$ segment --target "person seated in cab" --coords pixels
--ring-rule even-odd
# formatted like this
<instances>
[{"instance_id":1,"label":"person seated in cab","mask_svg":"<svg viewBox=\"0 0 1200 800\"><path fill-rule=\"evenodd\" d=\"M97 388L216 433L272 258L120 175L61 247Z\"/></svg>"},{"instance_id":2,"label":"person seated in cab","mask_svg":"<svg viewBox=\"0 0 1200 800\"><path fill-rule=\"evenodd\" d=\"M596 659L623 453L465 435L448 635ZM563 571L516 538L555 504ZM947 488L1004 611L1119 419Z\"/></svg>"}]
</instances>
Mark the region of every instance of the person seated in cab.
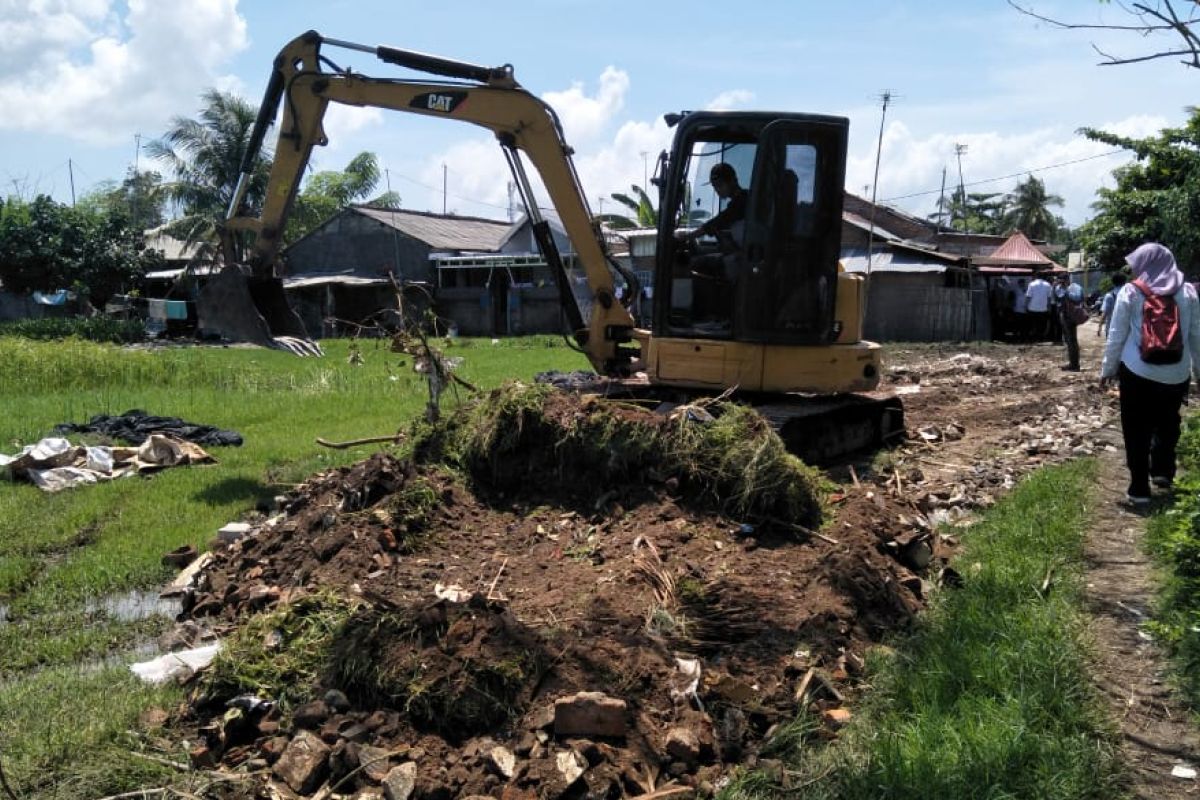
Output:
<instances>
[{"instance_id":1,"label":"person seated in cab","mask_svg":"<svg viewBox=\"0 0 1200 800\"><path fill-rule=\"evenodd\" d=\"M736 281L739 255L749 193L740 185L736 171L730 164L722 162L713 166L710 172L709 183L719 198L727 203L722 210L699 226L680 235L683 240L690 243L704 237L714 237L717 241L717 251L694 256L690 261L689 269L693 277L697 278L696 316L704 321L728 321L731 311L730 285Z\"/></svg>"},{"instance_id":2,"label":"person seated in cab","mask_svg":"<svg viewBox=\"0 0 1200 800\"><path fill-rule=\"evenodd\" d=\"M748 193L740 184L735 170L730 164L723 162L713 166L710 172L709 184L721 200L727 201L724 209L696 228L686 233L685 238L692 240L705 236L711 236L723 240L727 239L724 234L728 234L728 239L723 247L740 244L740 230L745 219L748 197Z\"/></svg>"}]
</instances>

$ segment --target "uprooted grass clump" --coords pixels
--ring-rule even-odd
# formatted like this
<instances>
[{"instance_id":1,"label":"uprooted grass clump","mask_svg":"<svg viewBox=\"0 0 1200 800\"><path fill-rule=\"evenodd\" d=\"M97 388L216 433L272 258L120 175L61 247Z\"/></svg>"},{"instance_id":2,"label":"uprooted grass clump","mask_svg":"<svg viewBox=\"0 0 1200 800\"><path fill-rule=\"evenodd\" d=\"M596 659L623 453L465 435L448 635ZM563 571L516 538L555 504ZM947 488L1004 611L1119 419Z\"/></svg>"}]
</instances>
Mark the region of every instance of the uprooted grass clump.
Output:
<instances>
[{"instance_id":1,"label":"uprooted grass clump","mask_svg":"<svg viewBox=\"0 0 1200 800\"><path fill-rule=\"evenodd\" d=\"M230 637L205 677L202 693L205 703L216 706L245 693L277 702L285 712L336 687L361 706L400 708L414 727L456 740L497 729L525 710L547 661L537 635L520 624L507 610L476 597L464 606L438 602L423 608L380 607L322 591L252 616Z\"/></svg>"},{"instance_id":2,"label":"uprooted grass clump","mask_svg":"<svg viewBox=\"0 0 1200 800\"><path fill-rule=\"evenodd\" d=\"M362 705L401 708L415 729L435 732L455 741L497 729L525 710L546 661L536 634L523 627L506 609L491 606L481 598L475 598L465 607L442 602L416 611L362 607L352 616L332 650L329 680Z\"/></svg>"},{"instance_id":3,"label":"uprooted grass clump","mask_svg":"<svg viewBox=\"0 0 1200 800\"><path fill-rule=\"evenodd\" d=\"M478 486L511 492L553 481L562 486L605 490L619 484L661 482L674 478L688 496L748 522L780 522L810 527L821 523L820 499L823 483L819 473L791 455L767 421L750 407L713 399L701 407L682 407L667 417L627 402L565 392L548 385L528 385L512 382L459 408L452 416L414 432L412 451L417 463L441 463L463 470Z\"/></svg>"},{"instance_id":4,"label":"uprooted grass clump","mask_svg":"<svg viewBox=\"0 0 1200 800\"><path fill-rule=\"evenodd\" d=\"M206 674L202 693L211 701L223 701L244 693L274 700L286 709L312 699L328 670L334 646L343 636L349 622L362 604L328 591L305 596L249 618L225 642L220 653Z\"/></svg>"}]
</instances>

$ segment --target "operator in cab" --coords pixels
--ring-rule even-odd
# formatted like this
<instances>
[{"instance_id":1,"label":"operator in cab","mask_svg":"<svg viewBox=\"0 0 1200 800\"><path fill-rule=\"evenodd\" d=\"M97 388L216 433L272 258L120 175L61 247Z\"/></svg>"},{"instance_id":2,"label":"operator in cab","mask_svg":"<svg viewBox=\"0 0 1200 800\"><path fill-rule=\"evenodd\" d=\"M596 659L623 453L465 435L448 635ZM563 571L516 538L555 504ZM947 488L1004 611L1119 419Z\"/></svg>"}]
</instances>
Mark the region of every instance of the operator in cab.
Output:
<instances>
[{"instance_id":1,"label":"operator in cab","mask_svg":"<svg viewBox=\"0 0 1200 800\"><path fill-rule=\"evenodd\" d=\"M716 248L703 248L691 256L689 266L691 275L695 281L693 313L695 326L712 333L727 332L731 326L732 304L732 286L737 282L748 197L748 191L740 186L736 171L729 163L721 162L711 167L709 185L726 206L721 211L696 228L681 235L681 239L690 244L703 237L715 237Z\"/></svg>"},{"instance_id":2,"label":"operator in cab","mask_svg":"<svg viewBox=\"0 0 1200 800\"><path fill-rule=\"evenodd\" d=\"M711 168L709 183L718 197L727 202L724 209L701 225L686 234L686 238L693 240L702 236L714 236L720 238L721 232L728 232L735 240L740 239L737 223L743 222L746 212L748 193L739 183L737 173L730 164L723 162L715 165Z\"/></svg>"}]
</instances>

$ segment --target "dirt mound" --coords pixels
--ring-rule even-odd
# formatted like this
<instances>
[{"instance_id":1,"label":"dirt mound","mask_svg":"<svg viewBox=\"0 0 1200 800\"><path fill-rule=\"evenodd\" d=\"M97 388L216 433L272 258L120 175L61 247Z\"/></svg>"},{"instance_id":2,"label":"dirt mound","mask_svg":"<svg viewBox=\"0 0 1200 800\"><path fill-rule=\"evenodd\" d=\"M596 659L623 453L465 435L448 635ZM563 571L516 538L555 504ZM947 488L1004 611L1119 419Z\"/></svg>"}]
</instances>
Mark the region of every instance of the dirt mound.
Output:
<instances>
[{"instance_id":1,"label":"dirt mound","mask_svg":"<svg viewBox=\"0 0 1200 800\"><path fill-rule=\"evenodd\" d=\"M415 431L408 454L378 454L356 465L318 475L287 498L282 513L217 553L189 604L189 615L228 634L222 658L198 686L187 719L204 741L192 758L259 775L303 794L343 781L340 792L413 776L415 797L635 796L675 781L692 787L714 782L732 766L754 762L774 728L802 711L835 707L853 686L866 647L919 609L924 588L915 570L936 566L934 536L895 523L920 514L880 491L845 497L790 455L760 417L736 406L687 407L670 416L541 387L513 386L493 394L440 424ZM264 701L230 723L229 701L247 706L247 694ZM818 533L823 503L836 518Z\"/></svg>"}]
</instances>

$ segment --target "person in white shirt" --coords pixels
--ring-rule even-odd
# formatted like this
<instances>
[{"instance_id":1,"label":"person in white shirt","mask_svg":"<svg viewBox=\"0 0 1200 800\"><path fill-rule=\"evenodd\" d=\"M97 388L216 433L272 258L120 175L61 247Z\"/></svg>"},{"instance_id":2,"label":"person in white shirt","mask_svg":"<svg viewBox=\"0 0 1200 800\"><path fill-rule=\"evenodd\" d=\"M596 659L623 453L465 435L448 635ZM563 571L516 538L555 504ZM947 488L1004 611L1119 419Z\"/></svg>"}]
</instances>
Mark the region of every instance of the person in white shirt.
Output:
<instances>
[{"instance_id":1,"label":"person in white shirt","mask_svg":"<svg viewBox=\"0 0 1200 800\"><path fill-rule=\"evenodd\" d=\"M1178 320L1182 341L1182 356L1176 363L1148 363L1141 356L1143 308L1147 296L1131 281L1119 290L1114 305L1100 373L1100 385L1103 389L1116 378L1119 385L1121 421L1130 481L1126 499L1136 507L1151 502L1151 482L1166 489L1172 485L1176 469L1176 447L1180 434L1180 409L1188 389L1190 376L1200 377L1200 304L1195 287L1186 282L1170 250L1160 244L1148 243L1136 248L1127 258L1135 279L1157 297L1172 297L1178 310Z\"/></svg>"},{"instance_id":2,"label":"person in white shirt","mask_svg":"<svg viewBox=\"0 0 1200 800\"><path fill-rule=\"evenodd\" d=\"M1029 285L1026 291L1027 309L1031 333L1036 341L1044 340L1048 336L1050 316L1049 312L1052 289L1050 284L1038 274Z\"/></svg>"}]
</instances>

